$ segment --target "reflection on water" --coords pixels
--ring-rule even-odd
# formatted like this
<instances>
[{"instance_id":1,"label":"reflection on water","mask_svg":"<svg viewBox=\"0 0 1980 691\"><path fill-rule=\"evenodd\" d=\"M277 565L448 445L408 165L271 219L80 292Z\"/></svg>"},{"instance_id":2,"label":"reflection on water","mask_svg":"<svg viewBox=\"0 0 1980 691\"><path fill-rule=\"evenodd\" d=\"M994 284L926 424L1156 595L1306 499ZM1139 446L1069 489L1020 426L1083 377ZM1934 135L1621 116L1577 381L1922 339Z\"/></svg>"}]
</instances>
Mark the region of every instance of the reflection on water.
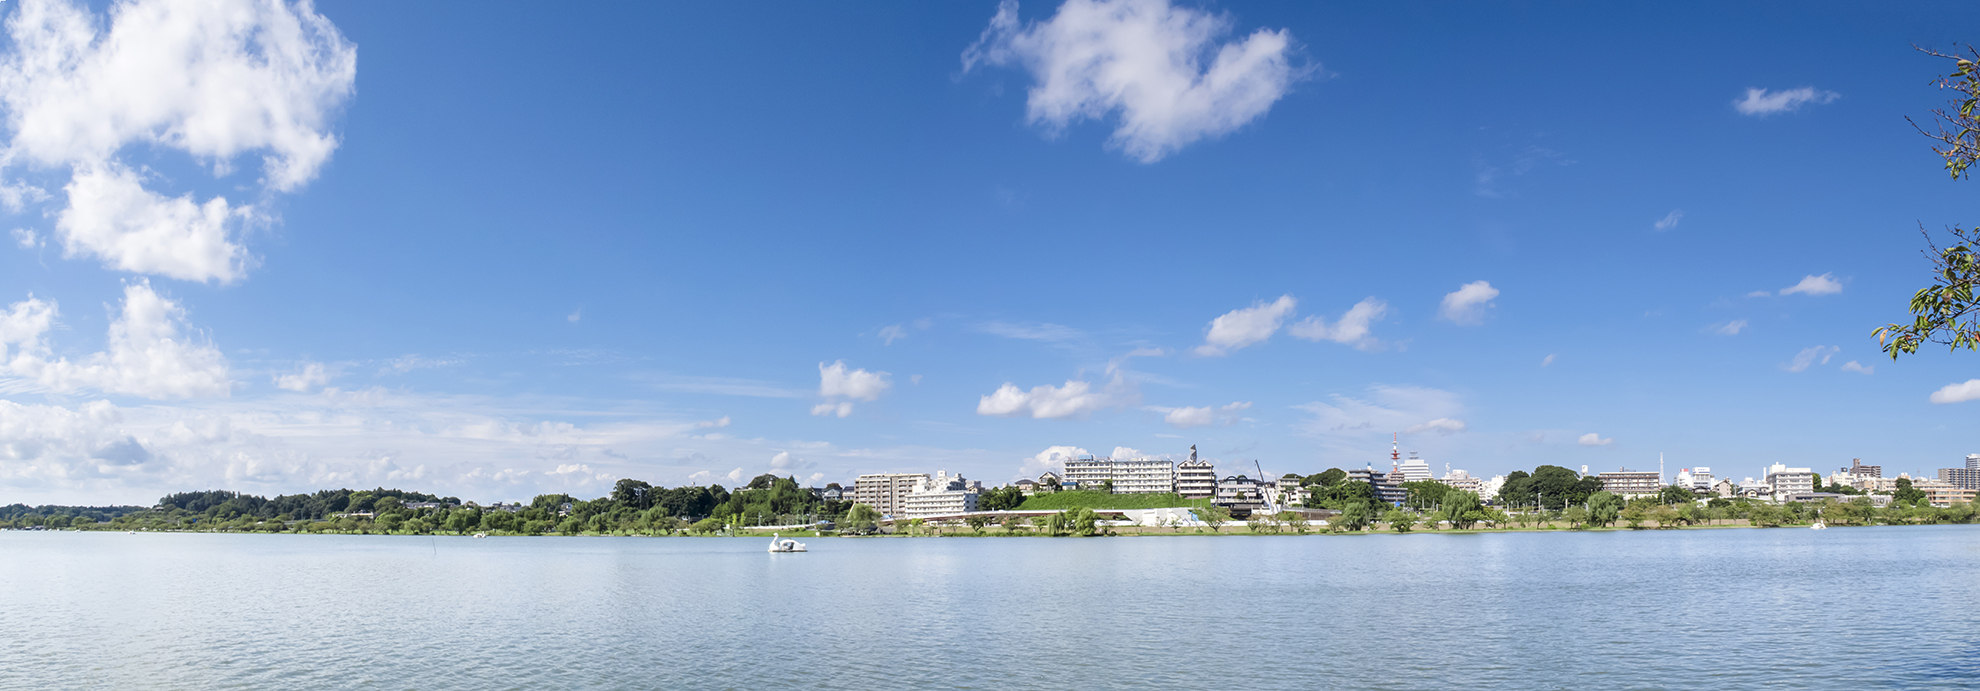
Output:
<instances>
[{"instance_id":1,"label":"reflection on water","mask_svg":"<svg viewBox=\"0 0 1980 691\"><path fill-rule=\"evenodd\" d=\"M1916 527L1525 534L1277 537L813 539L808 554L766 554L766 539L360 537L0 532L0 688L250 688L413 689L828 688L1747 689L1974 688L1980 665L1980 525Z\"/></svg>"}]
</instances>

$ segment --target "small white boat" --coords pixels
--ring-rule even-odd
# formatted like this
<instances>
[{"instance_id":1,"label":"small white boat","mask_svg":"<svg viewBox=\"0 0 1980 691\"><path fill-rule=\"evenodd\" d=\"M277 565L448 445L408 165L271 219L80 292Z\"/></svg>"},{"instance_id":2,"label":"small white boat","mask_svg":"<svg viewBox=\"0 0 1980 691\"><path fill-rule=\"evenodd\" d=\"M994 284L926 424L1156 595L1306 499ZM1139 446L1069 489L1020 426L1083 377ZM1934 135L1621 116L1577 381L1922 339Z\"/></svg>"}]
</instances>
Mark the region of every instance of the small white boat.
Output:
<instances>
[{"instance_id":1,"label":"small white boat","mask_svg":"<svg viewBox=\"0 0 1980 691\"><path fill-rule=\"evenodd\" d=\"M1811 525L1810 528L1818 530L1825 529L1827 527L1822 521L1818 520Z\"/></svg>"},{"instance_id":2,"label":"small white boat","mask_svg":"<svg viewBox=\"0 0 1980 691\"><path fill-rule=\"evenodd\" d=\"M782 539L778 534L773 534L773 539L768 548L769 553L778 553L804 552L808 551L805 544L791 539Z\"/></svg>"},{"instance_id":3,"label":"small white boat","mask_svg":"<svg viewBox=\"0 0 1980 691\"><path fill-rule=\"evenodd\" d=\"M486 533L480 533L478 532L471 537L476 538L484 538L488 537Z\"/></svg>"}]
</instances>

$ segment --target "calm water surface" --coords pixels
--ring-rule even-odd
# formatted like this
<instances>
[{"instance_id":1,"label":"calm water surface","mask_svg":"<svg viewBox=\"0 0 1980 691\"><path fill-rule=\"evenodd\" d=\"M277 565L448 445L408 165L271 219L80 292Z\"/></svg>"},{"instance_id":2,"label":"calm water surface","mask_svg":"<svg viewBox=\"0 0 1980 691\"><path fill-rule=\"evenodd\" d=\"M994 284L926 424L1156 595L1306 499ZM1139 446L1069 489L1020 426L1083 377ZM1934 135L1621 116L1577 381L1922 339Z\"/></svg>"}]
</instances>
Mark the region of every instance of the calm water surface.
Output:
<instances>
[{"instance_id":1,"label":"calm water surface","mask_svg":"<svg viewBox=\"0 0 1980 691\"><path fill-rule=\"evenodd\" d=\"M1076 689L1104 688L1421 689L1980 689L1980 526L1925 527L1528 534L1284 537L812 539L810 554L766 555L764 539L362 537L0 532L0 689L860 689L873 688Z\"/></svg>"}]
</instances>

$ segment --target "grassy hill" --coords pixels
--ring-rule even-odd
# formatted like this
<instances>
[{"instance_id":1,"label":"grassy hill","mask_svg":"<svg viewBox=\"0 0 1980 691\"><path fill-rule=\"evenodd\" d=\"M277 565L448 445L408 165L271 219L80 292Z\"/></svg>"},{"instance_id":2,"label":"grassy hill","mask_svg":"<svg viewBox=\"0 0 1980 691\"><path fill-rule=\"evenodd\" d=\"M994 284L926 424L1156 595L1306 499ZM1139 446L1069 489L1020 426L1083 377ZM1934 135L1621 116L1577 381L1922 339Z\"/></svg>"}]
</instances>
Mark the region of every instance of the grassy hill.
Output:
<instances>
[{"instance_id":1,"label":"grassy hill","mask_svg":"<svg viewBox=\"0 0 1980 691\"><path fill-rule=\"evenodd\" d=\"M1063 510L1075 508L1104 509L1142 509L1172 507L1199 507L1208 505L1208 499L1185 499L1174 493L1150 494L1112 494L1090 491L1067 491L1063 492L1035 495L1026 499L1018 510Z\"/></svg>"}]
</instances>

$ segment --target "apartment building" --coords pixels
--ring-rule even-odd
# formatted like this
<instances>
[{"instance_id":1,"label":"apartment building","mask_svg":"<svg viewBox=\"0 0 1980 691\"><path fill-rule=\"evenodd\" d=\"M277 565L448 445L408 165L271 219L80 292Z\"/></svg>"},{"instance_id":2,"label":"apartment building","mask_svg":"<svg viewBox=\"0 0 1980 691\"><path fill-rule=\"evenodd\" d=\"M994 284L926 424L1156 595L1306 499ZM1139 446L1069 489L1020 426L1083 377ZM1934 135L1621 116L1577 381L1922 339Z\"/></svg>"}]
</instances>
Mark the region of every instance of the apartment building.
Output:
<instances>
[{"instance_id":1,"label":"apartment building","mask_svg":"<svg viewBox=\"0 0 1980 691\"><path fill-rule=\"evenodd\" d=\"M1616 471L1603 472L1598 474L1603 490L1626 497L1652 495L1659 493L1662 487L1661 473L1651 471L1631 471L1624 467Z\"/></svg>"},{"instance_id":2,"label":"apartment building","mask_svg":"<svg viewBox=\"0 0 1980 691\"><path fill-rule=\"evenodd\" d=\"M1176 491L1177 475L1176 464L1170 461L1144 458L1122 459L1084 457L1065 462L1066 481L1085 489L1095 489L1111 482L1112 493L1121 494L1167 493Z\"/></svg>"},{"instance_id":3,"label":"apartment building","mask_svg":"<svg viewBox=\"0 0 1980 691\"><path fill-rule=\"evenodd\" d=\"M1769 466L1766 477L1766 484L1771 487L1773 496L1780 497L1801 493L1810 493L1814 491L1814 474L1810 468L1791 468L1777 463Z\"/></svg>"},{"instance_id":4,"label":"apartment building","mask_svg":"<svg viewBox=\"0 0 1980 691\"><path fill-rule=\"evenodd\" d=\"M899 516L904 514L906 509L905 497L931 479L926 473L908 474L867 474L858 476L855 481L852 501L870 506L885 516Z\"/></svg>"},{"instance_id":5,"label":"apartment building","mask_svg":"<svg viewBox=\"0 0 1980 691\"><path fill-rule=\"evenodd\" d=\"M1191 459L1177 464L1175 472L1175 491L1185 498L1210 498L1216 495L1218 484L1214 465L1208 461L1197 459L1193 450Z\"/></svg>"},{"instance_id":6,"label":"apartment building","mask_svg":"<svg viewBox=\"0 0 1980 691\"><path fill-rule=\"evenodd\" d=\"M948 476L945 471L939 471L935 476L918 485L901 498L902 510L899 516L909 519L943 515L952 515L976 510L980 484L973 484L960 476Z\"/></svg>"}]
</instances>

